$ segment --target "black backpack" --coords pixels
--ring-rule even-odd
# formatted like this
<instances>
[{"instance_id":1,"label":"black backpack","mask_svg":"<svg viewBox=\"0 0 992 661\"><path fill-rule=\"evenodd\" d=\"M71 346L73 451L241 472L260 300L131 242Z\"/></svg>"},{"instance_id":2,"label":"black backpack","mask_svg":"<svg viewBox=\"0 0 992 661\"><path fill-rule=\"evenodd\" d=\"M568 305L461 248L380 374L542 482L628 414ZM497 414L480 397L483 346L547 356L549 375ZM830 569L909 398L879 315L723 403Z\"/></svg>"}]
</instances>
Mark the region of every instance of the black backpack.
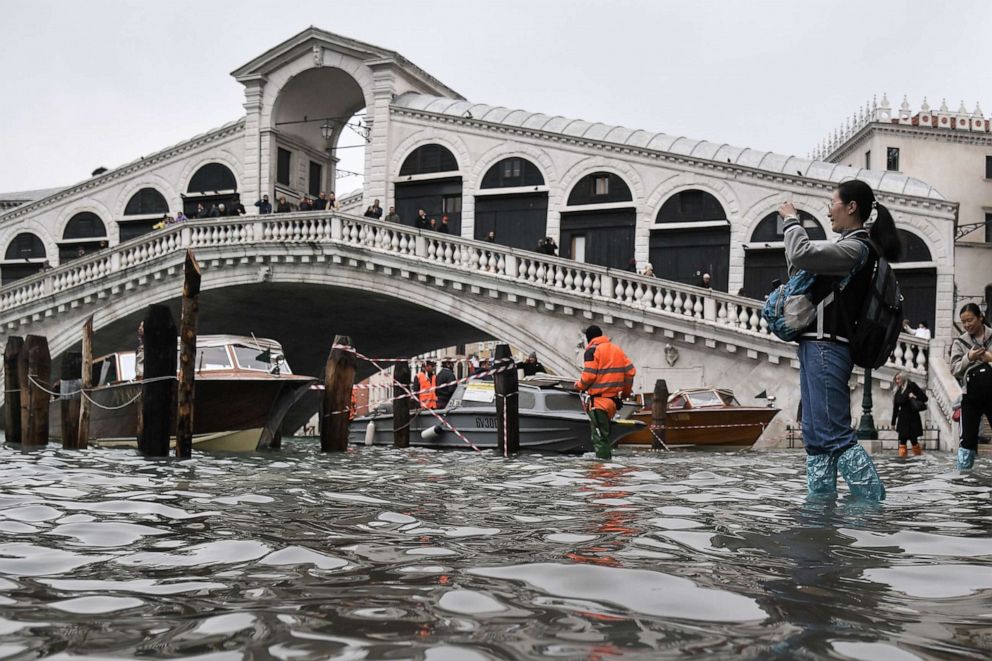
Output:
<instances>
[{"instance_id":1,"label":"black backpack","mask_svg":"<svg viewBox=\"0 0 992 661\"><path fill-rule=\"evenodd\" d=\"M903 297L894 271L891 266L870 242L866 242L878 256L875 263L869 287L857 318L847 320L849 330L849 347L854 364L864 368L875 369L885 364L895 348L903 328ZM839 305L840 310L845 310L845 306Z\"/></svg>"}]
</instances>

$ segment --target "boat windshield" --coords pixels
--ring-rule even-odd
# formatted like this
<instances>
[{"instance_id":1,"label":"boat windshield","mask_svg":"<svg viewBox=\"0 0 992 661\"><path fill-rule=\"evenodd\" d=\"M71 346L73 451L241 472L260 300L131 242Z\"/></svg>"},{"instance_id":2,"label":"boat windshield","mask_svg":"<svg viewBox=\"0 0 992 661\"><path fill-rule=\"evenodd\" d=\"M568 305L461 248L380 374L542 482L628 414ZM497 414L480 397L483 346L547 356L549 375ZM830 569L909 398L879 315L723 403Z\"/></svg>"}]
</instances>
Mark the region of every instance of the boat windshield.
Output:
<instances>
[{"instance_id":1,"label":"boat windshield","mask_svg":"<svg viewBox=\"0 0 992 661\"><path fill-rule=\"evenodd\" d=\"M706 390L689 393L689 400L694 408L711 407L724 407L724 403L716 391Z\"/></svg>"},{"instance_id":2,"label":"boat windshield","mask_svg":"<svg viewBox=\"0 0 992 661\"><path fill-rule=\"evenodd\" d=\"M726 406L740 406L739 402L732 393L721 391L717 391Z\"/></svg>"},{"instance_id":3,"label":"boat windshield","mask_svg":"<svg viewBox=\"0 0 992 661\"><path fill-rule=\"evenodd\" d=\"M275 374L283 373L288 374L292 373L283 355L279 352L267 348L261 349L244 345L231 345L238 364L242 369L260 371Z\"/></svg>"},{"instance_id":4,"label":"boat windshield","mask_svg":"<svg viewBox=\"0 0 992 661\"><path fill-rule=\"evenodd\" d=\"M134 352L120 352L118 356L120 367L120 379L124 381L132 381L136 379L136 356Z\"/></svg>"},{"instance_id":5,"label":"boat windshield","mask_svg":"<svg viewBox=\"0 0 992 661\"><path fill-rule=\"evenodd\" d=\"M219 346L217 347L206 347L198 348L197 353L197 358L195 363L196 371L232 369L233 365L227 351L226 346Z\"/></svg>"}]
</instances>

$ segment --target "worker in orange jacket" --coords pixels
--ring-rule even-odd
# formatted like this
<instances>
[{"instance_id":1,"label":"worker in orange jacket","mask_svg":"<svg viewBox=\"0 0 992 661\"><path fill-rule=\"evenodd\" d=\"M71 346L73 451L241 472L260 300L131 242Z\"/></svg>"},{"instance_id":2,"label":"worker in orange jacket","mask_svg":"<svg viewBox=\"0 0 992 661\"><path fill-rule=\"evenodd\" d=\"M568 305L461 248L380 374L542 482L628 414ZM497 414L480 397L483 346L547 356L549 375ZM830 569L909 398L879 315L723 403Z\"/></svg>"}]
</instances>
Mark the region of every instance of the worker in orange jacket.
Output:
<instances>
[{"instance_id":1,"label":"worker in orange jacket","mask_svg":"<svg viewBox=\"0 0 992 661\"><path fill-rule=\"evenodd\" d=\"M437 395L436 390L431 390L427 392L419 392L436 387L435 362L428 359L421 371L417 373L413 383L414 391L420 393L417 397L421 407L428 409L437 409Z\"/></svg>"},{"instance_id":2,"label":"worker in orange jacket","mask_svg":"<svg viewBox=\"0 0 992 661\"><path fill-rule=\"evenodd\" d=\"M610 421L616 413L623 399L631 395L636 369L623 351L606 337L598 326L592 325L585 330L587 345L585 350L583 372L574 387L590 397L586 408L590 419L592 443L597 457L601 459L610 459L612 455L609 439Z\"/></svg>"}]
</instances>

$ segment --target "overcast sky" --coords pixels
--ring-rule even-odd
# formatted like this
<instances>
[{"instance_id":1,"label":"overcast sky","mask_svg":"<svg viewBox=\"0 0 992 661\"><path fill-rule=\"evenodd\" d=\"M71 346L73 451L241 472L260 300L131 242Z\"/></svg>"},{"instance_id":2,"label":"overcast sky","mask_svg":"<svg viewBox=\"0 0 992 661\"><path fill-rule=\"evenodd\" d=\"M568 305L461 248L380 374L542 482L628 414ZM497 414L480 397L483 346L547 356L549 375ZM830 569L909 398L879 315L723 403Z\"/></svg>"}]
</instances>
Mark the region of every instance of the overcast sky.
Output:
<instances>
[{"instance_id":1,"label":"overcast sky","mask_svg":"<svg viewBox=\"0 0 992 661\"><path fill-rule=\"evenodd\" d=\"M842 1L650 1L530 0L522 2L331 0L304 2L175 0L55 2L47 0L3 0L0 11L5 27L0 44L2 155L0 159L0 192L66 185L85 179L96 166L114 167L243 116L243 89L228 73L310 25L396 50L470 100L803 156L875 93L887 92L895 108L907 94L915 113L925 94L935 108L944 96L954 111L963 99L970 112L978 100L987 114L992 110L992 80L988 65L988 45L992 27L992 2Z\"/></svg>"}]
</instances>

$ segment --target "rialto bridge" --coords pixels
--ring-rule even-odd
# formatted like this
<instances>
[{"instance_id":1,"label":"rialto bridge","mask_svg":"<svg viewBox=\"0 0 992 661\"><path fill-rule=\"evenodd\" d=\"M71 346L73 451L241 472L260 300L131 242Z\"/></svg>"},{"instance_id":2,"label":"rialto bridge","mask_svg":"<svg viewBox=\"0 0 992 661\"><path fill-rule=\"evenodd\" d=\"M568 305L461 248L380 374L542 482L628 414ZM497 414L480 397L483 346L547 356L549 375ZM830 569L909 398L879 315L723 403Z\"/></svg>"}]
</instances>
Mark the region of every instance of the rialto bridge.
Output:
<instances>
[{"instance_id":1,"label":"rialto bridge","mask_svg":"<svg viewBox=\"0 0 992 661\"><path fill-rule=\"evenodd\" d=\"M536 350L547 367L563 375L577 372L582 327L595 322L626 349L638 367L637 389L650 389L657 377L681 386L716 384L737 390L746 401L764 389L784 408L769 436L794 422L799 390L795 347L769 336L760 318L759 301L560 258L344 214L309 213L222 219L176 225L18 281L0 291L0 322L6 335L46 335L54 357L79 345L83 320L93 315L96 352L135 345L137 325L149 303L167 303L177 317L185 248L193 249L203 269L200 332L250 333L282 340L290 363L300 373L319 374L334 334L349 334L362 352L374 356L407 355L469 341L498 337L517 347ZM924 341L905 336L888 364L876 373L874 393L880 398L897 369L930 386L933 417L946 426L954 393L945 362ZM373 369L363 364L362 375Z\"/></svg>"},{"instance_id":2,"label":"rialto bridge","mask_svg":"<svg viewBox=\"0 0 992 661\"><path fill-rule=\"evenodd\" d=\"M924 182L889 172L862 170L763 151L471 102L396 52L310 27L231 73L245 89L244 115L228 124L64 188L0 197L0 317L6 334L47 334L56 353L73 345L82 317L95 313L102 349L130 345L139 311L150 301L174 301L182 246L193 246L206 268L202 330L264 334L283 340L300 371L312 371L325 354L330 333L347 332L381 355L405 355L490 336L541 351L544 364L561 372L573 368L579 327L593 319L604 324L640 361L643 385L664 374L680 386L708 382L777 391L786 411L795 411L793 350L762 333L754 302L784 276L783 246L776 210L784 199L793 199L813 237L829 235L825 206L836 183L856 176L868 182L893 212L906 246L906 261L898 265L910 319L930 322L935 338L929 351L906 340L895 364L921 373L944 373L926 363L942 359L952 328L954 297L954 230L958 207ZM259 217L254 202L264 194L291 204L334 188L345 139L355 129L365 137L363 193L342 201L341 211L358 213L374 199L398 209L402 225L382 226L347 215L308 213ZM177 229L154 230L164 216L224 204L229 211L240 199L250 215L193 221ZM447 215L452 238L411 229L419 208L438 220ZM544 235L557 240L560 258L531 252ZM631 263L653 265L658 280L645 280L624 270ZM712 274L714 291L693 288L703 271ZM670 366L663 351L669 343L681 357ZM367 243L369 231L391 243ZM496 243L478 242L492 231Z\"/></svg>"}]
</instances>

